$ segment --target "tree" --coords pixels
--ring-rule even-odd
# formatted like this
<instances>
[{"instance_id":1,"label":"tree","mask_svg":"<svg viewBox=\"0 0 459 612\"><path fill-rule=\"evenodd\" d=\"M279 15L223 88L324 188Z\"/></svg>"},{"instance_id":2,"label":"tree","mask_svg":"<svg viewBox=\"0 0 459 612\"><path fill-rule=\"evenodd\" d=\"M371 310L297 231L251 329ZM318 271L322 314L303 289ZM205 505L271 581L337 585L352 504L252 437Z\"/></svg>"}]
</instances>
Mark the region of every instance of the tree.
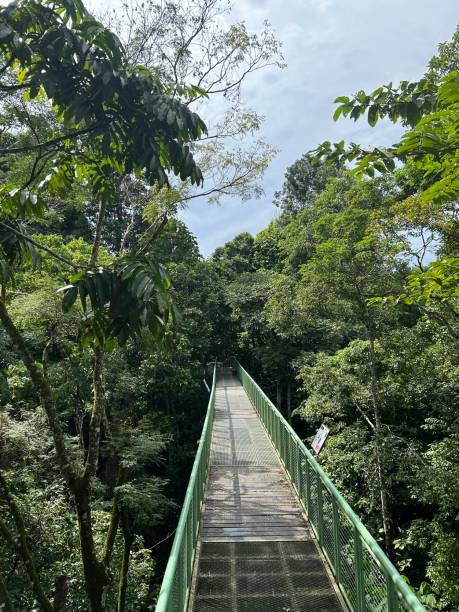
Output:
<instances>
[{"instance_id":1,"label":"tree","mask_svg":"<svg viewBox=\"0 0 459 612\"><path fill-rule=\"evenodd\" d=\"M333 165L329 164L320 163L313 165L308 154L304 154L301 158L293 163L286 171L282 191L275 193L275 203L287 216L299 212L305 208L312 206L317 195L323 190L330 178L337 176L339 169L337 164Z\"/></svg>"},{"instance_id":2,"label":"tree","mask_svg":"<svg viewBox=\"0 0 459 612\"><path fill-rule=\"evenodd\" d=\"M222 274L229 280L242 273L254 271L253 256L254 239L252 235L246 232L243 232L227 243L222 247L218 247L212 255L212 259L218 266Z\"/></svg>"},{"instance_id":3,"label":"tree","mask_svg":"<svg viewBox=\"0 0 459 612\"><path fill-rule=\"evenodd\" d=\"M208 118L209 133L197 139L193 151L206 177L205 189L200 192L182 181L174 183L172 192L166 197L167 207L160 212L171 215L197 197L205 197L211 202L216 202L226 195L244 200L261 196L263 192L259 180L276 151L262 138L256 136L264 118L244 105L241 91L245 83L254 72L268 68L285 66L280 44L267 22L260 34L250 33L243 22L224 24L231 11L231 4L222 0L201 0L190 2L169 2L165 4L152 0L130 0L122 5L121 14L115 8L112 14L106 13L102 18L116 30L126 47L129 60L135 66L138 62L152 70L158 70L163 83L167 84L170 92L184 101L188 107L197 110ZM196 87L186 88L188 82L194 83Z\"/></svg>"},{"instance_id":4,"label":"tree","mask_svg":"<svg viewBox=\"0 0 459 612\"><path fill-rule=\"evenodd\" d=\"M91 17L79 0L37 3L30 0L11 4L0 11L0 47L4 60L0 90L5 93L22 92L26 100L44 99L51 105L59 131L43 141L33 129L10 130L2 134L1 156L34 155L26 182L3 187L0 245L1 283L0 320L25 366L46 413L60 471L75 502L79 528L81 555L90 610L102 610L115 536L121 520L116 495L103 553L96 548L91 510L91 489L98 466L102 424L105 420L104 387L104 353L148 327L158 342L164 336L173 308L168 295L169 280L160 266L147 256L113 258L107 267L98 267L106 209L114 200L116 175L133 172L149 183L166 184L169 170L197 184L202 183L202 174L195 162L188 141L201 137L206 128L199 117L171 94L155 74L141 66L131 67L118 38ZM82 346L93 349L93 401L84 456L76 461L71 453L58 406L47 376L45 363L40 364L8 312L7 287L14 279L14 272L27 263L38 263L38 251L45 252L76 272L63 290L62 308L67 312L79 298L83 312L80 337ZM99 204L93 242L87 264L82 266L27 235L23 221L39 217L45 209L44 193L53 195L71 187L74 181L87 185ZM44 590L26 538L26 527L7 480L2 477L1 486L13 524L1 530L5 539L15 547L24 561L37 599L44 610L61 608L65 599L67 578L60 582L52 603ZM128 558L132 542L125 538L125 550ZM119 610L124 609L125 598L120 596ZM124 476L116 485L125 486Z\"/></svg>"}]
</instances>

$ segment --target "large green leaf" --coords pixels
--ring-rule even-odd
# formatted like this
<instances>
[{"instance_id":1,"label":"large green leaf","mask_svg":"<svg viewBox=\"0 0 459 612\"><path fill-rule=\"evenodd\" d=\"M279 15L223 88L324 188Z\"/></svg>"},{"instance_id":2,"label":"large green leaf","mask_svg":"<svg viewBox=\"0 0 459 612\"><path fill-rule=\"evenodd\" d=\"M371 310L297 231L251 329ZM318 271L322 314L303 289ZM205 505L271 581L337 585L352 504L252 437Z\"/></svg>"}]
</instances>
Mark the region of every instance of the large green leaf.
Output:
<instances>
[{"instance_id":1,"label":"large green leaf","mask_svg":"<svg viewBox=\"0 0 459 612\"><path fill-rule=\"evenodd\" d=\"M78 296L84 314L81 331L81 341L83 346L93 343L109 350L115 343L124 344L128 338L139 335L144 328L148 328L159 343L164 337L169 327L168 322L174 320L176 315L173 303L169 293L170 281L164 269L147 257L127 258L117 262L112 268L99 268L78 273L70 278L70 284L59 290L63 293L62 308L66 312L76 303Z\"/></svg>"}]
</instances>

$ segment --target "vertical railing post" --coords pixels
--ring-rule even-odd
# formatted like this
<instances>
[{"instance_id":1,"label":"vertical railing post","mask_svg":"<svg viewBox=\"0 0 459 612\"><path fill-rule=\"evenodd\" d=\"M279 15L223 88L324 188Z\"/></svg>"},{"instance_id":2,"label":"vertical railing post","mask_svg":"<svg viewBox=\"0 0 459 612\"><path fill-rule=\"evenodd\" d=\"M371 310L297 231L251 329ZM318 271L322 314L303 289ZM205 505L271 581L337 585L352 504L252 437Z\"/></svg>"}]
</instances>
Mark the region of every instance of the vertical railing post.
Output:
<instances>
[{"instance_id":1,"label":"vertical railing post","mask_svg":"<svg viewBox=\"0 0 459 612\"><path fill-rule=\"evenodd\" d=\"M333 528L334 559L335 578L338 584L342 583L341 582L341 554L340 531L340 518L339 509L335 498L332 495L331 500L332 504Z\"/></svg>"},{"instance_id":2,"label":"vertical railing post","mask_svg":"<svg viewBox=\"0 0 459 612\"><path fill-rule=\"evenodd\" d=\"M307 508L307 512L308 518L311 522L311 480L310 465L308 460L306 459L306 492Z\"/></svg>"},{"instance_id":3,"label":"vertical railing post","mask_svg":"<svg viewBox=\"0 0 459 612\"><path fill-rule=\"evenodd\" d=\"M365 612L365 586L362 543L357 528L354 528L354 557L355 567L356 589L356 612Z\"/></svg>"},{"instance_id":4,"label":"vertical railing post","mask_svg":"<svg viewBox=\"0 0 459 612\"><path fill-rule=\"evenodd\" d=\"M300 449L298 444L296 444L296 456L295 460L296 464L296 468L297 490L300 501L302 498L302 483L301 460L301 454Z\"/></svg>"},{"instance_id":5,"label":"vertical railing post","mask_svg":"<svg viewBox=\"0 0 459 612\"><path fill-rule=\"evenodd\" d=\"M323 509L323 499L322 482L319 475L317 473L316 477L317 489L318 513L318 530L319 544L323 547L324 532Z\"/></svg>"},{"instance_id":6,"label":"vertical railing post","mask_svg":"<svg viewBox=\"0 0 459 612\"><path fill-rule=\"evenodd\" d=\"M186 564L184 561L184 557L186 560L186 537L182 546L182 550L179 559L179 588L178 586L179 611L182 612L184 611L186 603L186 593L184 589L184 585L186 582Z\"/></svg>"},{"instance_id":7,"label":"vertical railing post","mask_svg":"<svg viewBox=\"0 0 459 612\"><path fill-rule=\"evenodd\" d=\"M387 588L387 596L388 612L399 612L399 606L398 597L392 580L390 576L386 573L385 573Z\"/></svg>"}]
</instances>

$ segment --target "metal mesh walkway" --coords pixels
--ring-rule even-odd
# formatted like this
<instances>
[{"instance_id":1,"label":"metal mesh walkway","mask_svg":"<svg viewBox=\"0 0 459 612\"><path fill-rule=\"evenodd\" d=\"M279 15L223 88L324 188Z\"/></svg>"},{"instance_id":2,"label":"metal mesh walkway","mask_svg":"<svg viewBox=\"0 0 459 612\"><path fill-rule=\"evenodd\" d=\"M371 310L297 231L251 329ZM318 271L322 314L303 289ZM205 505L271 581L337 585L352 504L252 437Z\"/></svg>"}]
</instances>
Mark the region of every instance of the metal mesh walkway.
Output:
<instances>
[{"instance_id":1,"label":"metal mesh walkway","mask_svg":"<svg viewBox=\"0 0 459 612\"><path fill-rule=\"evenodd\" d=\"M240 383L228 368L218 372L208 486L202 520L199 549L190 607L195 612L221 611L242 612L274 612L333 611L343 610L304 518L303 514L273 447L259 418Z\"/></svg>"}]
</instances>

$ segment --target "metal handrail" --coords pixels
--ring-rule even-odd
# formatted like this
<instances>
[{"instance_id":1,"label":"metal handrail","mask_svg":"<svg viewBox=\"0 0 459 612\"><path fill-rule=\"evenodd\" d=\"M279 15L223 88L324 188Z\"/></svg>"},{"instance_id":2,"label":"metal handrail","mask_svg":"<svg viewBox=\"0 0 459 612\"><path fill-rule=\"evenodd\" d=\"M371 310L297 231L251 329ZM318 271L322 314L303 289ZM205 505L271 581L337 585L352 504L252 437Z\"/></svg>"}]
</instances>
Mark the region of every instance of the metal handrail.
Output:
<instances>
[{"instance_id":1,"label":"metal handrail","mask_svg":"<svg viewBox=\"0 0 459 612\"><path fill-rule=\"evenodd\" d=\"M425 609L404 581L397 570L298 436L263 391L236 360L238 376L277 451L297 494L345 601L350 609L357 612L402 611L425 612Z\"/></svg>"},{"instance_id":2,"label":"metal handrail","mask_svg":"<svg viewBox=\"0 0 459 612\"><path fill-rule=\"evenodd\" d=\"M212 386L207 411L199 444L178 523L170 555L163 579L156 607L156 612L184 612L187 608L201 517L202 505L206 487L209 463L210 447L215 406L216 366L214 366Z\"/></svg>"}]
</instances>

